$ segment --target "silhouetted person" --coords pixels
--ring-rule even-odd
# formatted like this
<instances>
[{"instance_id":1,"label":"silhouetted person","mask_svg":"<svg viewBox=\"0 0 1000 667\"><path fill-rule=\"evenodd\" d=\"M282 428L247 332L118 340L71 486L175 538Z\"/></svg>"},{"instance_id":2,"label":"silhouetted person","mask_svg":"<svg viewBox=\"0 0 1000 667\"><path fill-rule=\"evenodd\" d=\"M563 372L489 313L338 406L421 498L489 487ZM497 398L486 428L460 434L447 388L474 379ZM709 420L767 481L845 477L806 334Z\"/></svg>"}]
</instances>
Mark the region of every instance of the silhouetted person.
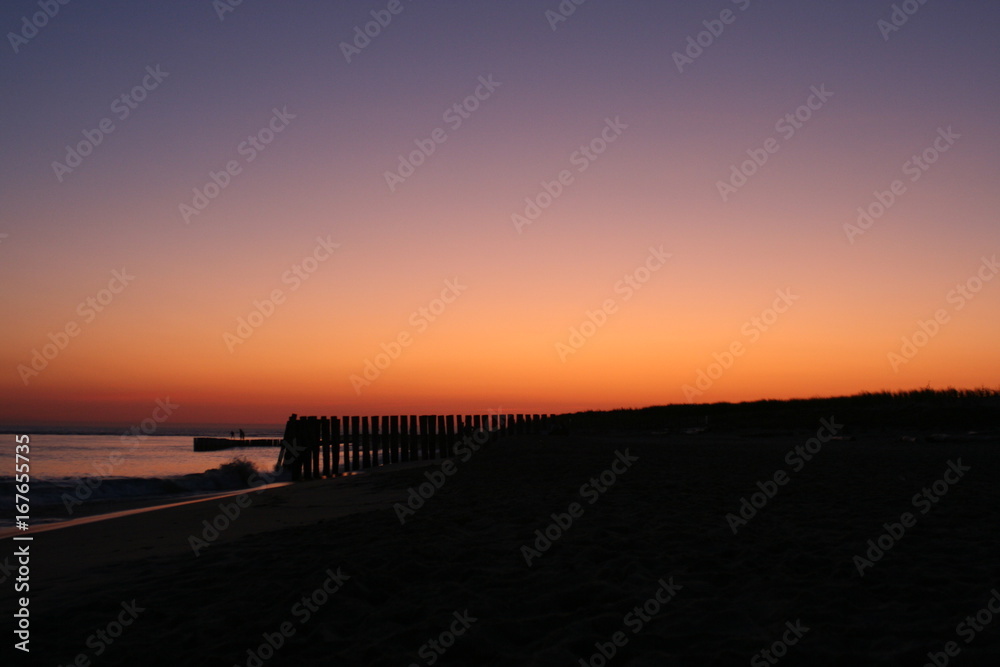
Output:
<instances>
[{"instance_id":1,"label":"silhouetted person","mask_svg":"<svg viewBox=\"0 0 1000 667\"><path fill-rule=\"evenodd\" d=\"M235 438L235 432L231 430L230 434L231 438Z\"/></svg>"},{"instance_id":2,"label":"silhouetted person","mask_svg":"<svg viewBox=\"0 0 1000 667\"><path fill-rule=\"evenodd\" d=\"M239 429L239 435L241 440L243 440L245 439L245 435L243 429Z\"/></svg>"}]
</instances>

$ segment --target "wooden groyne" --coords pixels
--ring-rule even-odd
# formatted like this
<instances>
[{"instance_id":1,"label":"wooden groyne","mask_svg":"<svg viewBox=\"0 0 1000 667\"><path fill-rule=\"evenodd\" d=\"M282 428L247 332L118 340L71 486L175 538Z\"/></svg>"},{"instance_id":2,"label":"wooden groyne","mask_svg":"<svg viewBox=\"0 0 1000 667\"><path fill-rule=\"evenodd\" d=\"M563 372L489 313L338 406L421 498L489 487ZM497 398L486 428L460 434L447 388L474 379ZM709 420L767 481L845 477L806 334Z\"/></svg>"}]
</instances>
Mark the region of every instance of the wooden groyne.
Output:
<instances>
[{"instance_id":1,"label":"wooden groyne","mask_svg":"<svg viewBox=\"0 0 1000 667\"><path fill-rule=\"evenodd\" d=\"M241 447L280 447L282 443L282 439L247 439L223 438L195 437L193 445L194 451L215 451L225 449Z\"/></svg>"},{"instance_id":2,"label":"wooden groyne","mask_svg":"<svg viewBox=\"0 0 1000 667\"><path fill-rule=\"evenodd\" d=\"M481 445L509 436L547 432L551 427L554 415L528 414L495 414L482 415L397 415L326 417L292 415L287 421L276 468L290 470L293 480L304 480L335 476L403 462L438 459L454 456L458 445L465 442Z\"/></svg>"}]
</instances>

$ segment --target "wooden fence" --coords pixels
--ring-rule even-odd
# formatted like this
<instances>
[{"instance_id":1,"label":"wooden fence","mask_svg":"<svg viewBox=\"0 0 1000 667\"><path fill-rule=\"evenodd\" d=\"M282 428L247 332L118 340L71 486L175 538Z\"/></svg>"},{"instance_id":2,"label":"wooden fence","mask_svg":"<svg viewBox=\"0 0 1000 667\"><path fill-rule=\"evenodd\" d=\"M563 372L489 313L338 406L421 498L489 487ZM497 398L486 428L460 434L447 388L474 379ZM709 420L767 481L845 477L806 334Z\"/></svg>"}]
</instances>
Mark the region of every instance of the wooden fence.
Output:
<instances>
[{"instance_id":1,"label":"wooden fence","mask_svg":"<svg viewBox=\"0 0 1000 667\"><path fill-rule=\"evenodd\" d=\"M401 415L324 417L292 415L287 422L276 467L290 470L293 481L332 477L396 463L444 458L455 456L456 446L464 441L482 445L512 435L540 433L548 428L553 415L525 414L491 414L487 415Z\"/></svg>"}]
</instances>

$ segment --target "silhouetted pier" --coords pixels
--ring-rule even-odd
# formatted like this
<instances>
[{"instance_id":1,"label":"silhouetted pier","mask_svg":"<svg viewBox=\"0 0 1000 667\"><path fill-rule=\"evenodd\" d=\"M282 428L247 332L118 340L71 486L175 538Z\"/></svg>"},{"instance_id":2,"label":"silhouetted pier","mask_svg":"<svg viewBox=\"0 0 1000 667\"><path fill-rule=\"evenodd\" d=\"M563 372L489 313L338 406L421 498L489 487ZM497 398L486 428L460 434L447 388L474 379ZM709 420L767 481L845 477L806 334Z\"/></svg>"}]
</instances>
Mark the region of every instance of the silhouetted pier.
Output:
<instances>
[{"instance_id":1,"label":"silhouetted pier","mask_svg":"<svg viewBox=\"0 0 1000 667\"><path fill-rule=\"evenodd\" d=\"M553 415L527 414L479 414L475 415L402 415L325 417L292 415L287 422L276 467L290 470L293 480L315 479L340 475L398 463L452 457L463 443L481 445L512 435L540 433L550 428Z\"/></svg>"},{"instance_id":2,"label":"silhouetted pier","mask_svg":"<svg viewBox=\"0 0 1000 667\"><path fill-rule=\"evenodd\" d=\"M215 451L225 449L243 447L280 447L282 442L280 439L247 439L225 438L195 437L193 445L194 451Z\"/></svg>"}]
</instances>

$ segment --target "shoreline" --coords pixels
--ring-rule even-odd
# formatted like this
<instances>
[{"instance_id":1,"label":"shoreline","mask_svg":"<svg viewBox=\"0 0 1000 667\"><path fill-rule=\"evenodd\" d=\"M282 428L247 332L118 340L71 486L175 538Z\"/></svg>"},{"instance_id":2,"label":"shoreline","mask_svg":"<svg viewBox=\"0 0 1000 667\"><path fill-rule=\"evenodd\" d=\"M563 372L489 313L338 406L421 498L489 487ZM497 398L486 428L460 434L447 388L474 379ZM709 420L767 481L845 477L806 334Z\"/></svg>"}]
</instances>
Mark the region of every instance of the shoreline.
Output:
<instances>
[{"instance_id":1,"label":"shoreline","mask_svg":"<svg viewBox=\"0 0 1000 667\"><path fill-rule=\"evenodd\" d=\"M283 481L229 490L190 494L180 494L172 501L169 496L125 498L118 500L104 500L81 505L78 517L32 523L28 534L34 534L149 512L169 509L190 504L205 503L245 494L251 496L284 487L323 483L346 483L352 479L377 475L384 475L417 468L439 465L445 459L433 459L398 463L365 470L342 473L338 477L302 482ZM23 534L13 523L9 525L0 525L0 540ZM56 506L46 506L38 514L45 516L46 510Z\"/></svg>"},{"instance_id":2,"label":"shoreline","mask_svg":"<svg viewBox=\"0 0 1000 667\"><path fill-rule=\"evenodd\" d=\"M46 520L40 523L32 523L28 534L34 534L141 513L162 510L193 503L208 502L228 497L290 485L293 482L285 481L254 487L225 491L193 494L178 494L177 500L169 501L164 497L126 498L119 500L107 500L96 502L89 506L85 504L81 506L80 515L74 518ZM25 533L12 524L10 526L0 525L0 540Z\"/></svg>"},{"instance_id":3,"label":"shoreline","mask_svg":"<svg viewBox=\"0 0 1000 667\"><path fill-rule=\"evenodd\" d=\"M300 482L281 482L238 490L180 502L158 504L87 516L56 524L39 524L28 531L6 530L0 537L0 543L13 544L13 537L38 535L35 544L45 542L43 556L32 560L64 580L75 573L96 567L161 558L200 556L241 538L289 528L302 528L316 523L388 506L399 499L398 492L385 492L383 488L395 476L405 476L425 467L440 464L440 460L414 462L335 478ZM209 525L226 525L212 540ZM71 560L64 559L66 553L74 553Z\"/></svg>"}]
</instances>

